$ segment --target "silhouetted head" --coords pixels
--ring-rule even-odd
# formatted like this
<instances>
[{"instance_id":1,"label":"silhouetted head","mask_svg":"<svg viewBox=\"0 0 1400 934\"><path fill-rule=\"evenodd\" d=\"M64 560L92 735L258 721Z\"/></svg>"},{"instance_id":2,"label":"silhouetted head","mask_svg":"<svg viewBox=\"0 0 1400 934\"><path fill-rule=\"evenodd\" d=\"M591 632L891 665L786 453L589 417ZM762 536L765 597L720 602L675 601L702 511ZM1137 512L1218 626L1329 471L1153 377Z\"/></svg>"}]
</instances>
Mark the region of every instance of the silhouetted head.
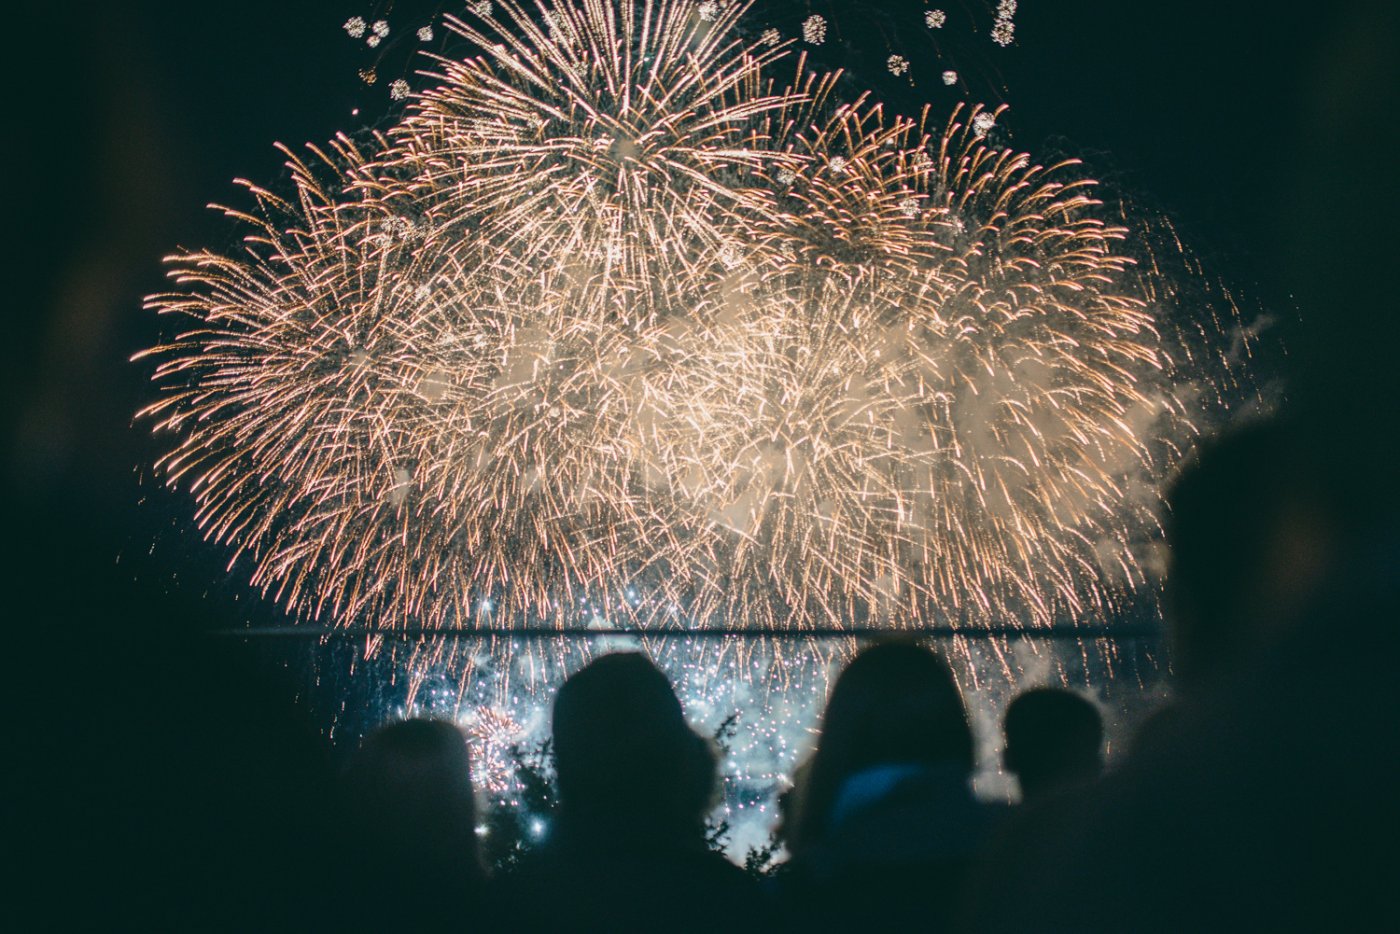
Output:
<instances>
[{"instance_id":1,"label":"silhouetted head","mask_svg":"<svg viewBox=\"0 0 1400 934\"><path fill-rule=\"evenodd\" d=\"M476 805L471 781L469 752L464 736L453 724L439 720L411 719L383 726L366 738L349 763L344 777L349 818L366 833L365 854L378 866L418 873L424 867L445 877L479 875L480 865L476 832Z\"/></svg>"},{"instance_id":2,"label":"silhouetted head","mask_svg":"<svg viewBox=\"0 0 1400 934\"><path fill-rule=\"evenodd\" d=\"M1168 495L1167 539L1170 551L1169 590L1174 671L1188 684L1228 674L1300 610L1327 571L1333 534L1309 467L1312 459L1281 422L1254 423L1212 444L1183 469Z\"/></svg>"},{"instance_id":3,"label":"silhouetted head","mask_svg":"<svg viewBox=\"0 0 1400 934\"><path fill-rule=\"evenodd\" d=\"M960 694L948 665L931 650L911 642L888 642L865 649L845 668L833 688L823 718L822 731L803 800L800 821L789 841L797 849L818 841L827 829L831 809L842 785L855 774L875 766L891 764L928 765L951 764L970 774L974 763L973 737Z\"/></svg>"},{"instance_id":4,"label":"silhouetted head","mask_svg":"<svg viewBox=\"0 0 1400 934\"><path fill-rule=\"evenodd\" d=\"M1016 775L1025 800L1031 800L1058 789L1091 780L1101 771L1103 731L1100 715L1092 702L1071 691L1054 688L1040 688L1023 693L1013 700L1004 717L1005 746L1003 761L1006 769Z\"/></svg>"},{"instance_id":5,"label":"silhouetted head","mask_svg":"<svg viewBox=\"0 0 1400 934\"><path fill-rule=\"evenodd\" d=\"M703 844L703 818L712 801L716 783L716 757L708 742L689 728L670 682L646 657L638 653L616 653L598 658L568 679L558 692L553 709L553 741L563 824L583 836L600 835L617 840L693 845Z\"/></svg>"}]
</instances>

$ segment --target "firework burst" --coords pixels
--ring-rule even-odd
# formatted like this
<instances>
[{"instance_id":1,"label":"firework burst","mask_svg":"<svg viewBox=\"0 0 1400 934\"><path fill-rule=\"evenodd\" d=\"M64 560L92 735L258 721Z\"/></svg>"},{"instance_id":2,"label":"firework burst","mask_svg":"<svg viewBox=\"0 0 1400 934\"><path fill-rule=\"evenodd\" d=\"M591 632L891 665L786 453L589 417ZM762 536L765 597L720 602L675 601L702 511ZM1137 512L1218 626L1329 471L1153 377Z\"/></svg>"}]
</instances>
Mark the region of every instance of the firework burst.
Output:
<instances>
[{"instance_id":1,"label":"firework burst","mask_svg":"<svg viewBox=\"0 0 1400 934\"><path fill-rule=\"evenodd\" d=\"M510 787L515 771L511 757L513 748L522 743L526 733L508 712L482 706L467 717L463 730L472 753L473 779L475 785L492 793L499 793Z\"/></svg>"},{"instance_id":2,"label":"firework burst","mask_svg":"<svg viewBox=\"0 0 1400 934\"><path fill-rule=\"evenodd\" d=\"M393 135L397 145L388 167L409 202L428 216L438 243L489 247L528 265L530 273L567 282L568 300L600 303L599 312L635 328L646 327L690 297L684 286L704 280L714 256L728 247L732 214L764 212L772 199L746 178L775 157L752 132L755 117L782 104L781 98L757 92L763 68L782 52L745 46L732 37L740 6L721 7L707 20L686 3L619 4L592 0L577 5L555 4L541 24L515 3L501 4L505 23L488 18L476 25L448 17L448 29L491 53L488 59L436 59L436 87L427 91Z\"/></svg>"},{"instance_id":3,"label":"firework burst","mask_svg":"<svg viewBox=\"0 0 1400 934\"><path fill-rule=\"evenodd\" d=\"M342 623L474 629L534 620L567 627L597 617L644 626L791 627L1021 621L1030 626L1101 611L1142 578L1135 546L1151 527L1154 502L1134 489L1140 478L1161 476L1164 443L1190 435L1185 405L1174 396L1175 352L1124 253L1128 230L1101 219L1091 183L1071 163L1046 168L989 140L995 114L970 108L941 123L887 117L878 103L834 100L834 79L810 74L799 58L790 83L771 77L789 47L736 40L741 4L717 5L702 17L689 2L546 2L537 15L506 1L474 23L448 20L448 28L484 51L479 59L438 58L402 122L360 149L345 141L292 166L295 194L285 201L257 187L243 254L189 253L171 259L177 288L149 305L193 323L151 351L163 397L144 413L176 441L160 467L196 497L200 525L294 612Z\"/></svg>"}]
</instances>

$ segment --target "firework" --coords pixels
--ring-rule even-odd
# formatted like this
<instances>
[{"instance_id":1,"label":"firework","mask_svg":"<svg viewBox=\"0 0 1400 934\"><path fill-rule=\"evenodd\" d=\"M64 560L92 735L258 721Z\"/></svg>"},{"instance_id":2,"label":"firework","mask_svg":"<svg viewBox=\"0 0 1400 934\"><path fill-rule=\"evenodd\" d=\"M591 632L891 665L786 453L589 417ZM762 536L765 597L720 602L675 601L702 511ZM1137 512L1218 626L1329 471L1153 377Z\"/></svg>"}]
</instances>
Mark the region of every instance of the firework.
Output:
<instances>
[{"instance_id":1,"label":"firework","mask_svg":"<svg viewBox=\"0 0 1400 934\"><path fill-rule=\"evenodd\" d=\"M490 707L481 707L466 717L463 731L471 748L474 785L491 793L499 793L509 788L514 775L514 766L511 760L511 749L522 743L525 737L524 731L509 712Z\"/></svg>"},{"instance_id":2,"label":"firework","mask_svg":"<svg viewBox=\"0 0 1400 934\"><path fill-rule=\"evenodd\" d=\"M1015 28L1014 18L1017 7L1017 0L999 0L997 8L996 20L990 34L994 42L1002 46L1007 46L1013 41Z\"/></svg>"},{"instance_id":3,"label":"firework","mask_svg":"<svg viewBox=\"0 0 1400 934\"><path fill-rule=\"evenodd\" d=\"M1023 621L1028 627L1102 611L1143 578L1135 546L1151 527L1154 501L1139 494L1140 478L1161 475L1163 442L1189 435L1171 347L1125 254L1128 229L1102 219L1092 186L1071 163L1045 168L986 139L996 114L972 107L943 122L890 118L871 100L836 101L834 78L813 75L780 43L737 39L742 4L586 1L546 3L539 15L502 1L485 20L444 24L484 53L466 61L437 56L400 124L360 147L345 140L292 164L292 196L252 187L256 209L230 213L253 230L241 255L195 252L171 259L176 288L149 303L190 323L152 351L162 398L144 412L174 444L160 465L170 482L192 491L205 534L227 544L252 581L297 613L347 624L483 629L514 624L791 627ZM806 41L821 42L826 23L807 22Z\"/></svg>"}]
</instances>

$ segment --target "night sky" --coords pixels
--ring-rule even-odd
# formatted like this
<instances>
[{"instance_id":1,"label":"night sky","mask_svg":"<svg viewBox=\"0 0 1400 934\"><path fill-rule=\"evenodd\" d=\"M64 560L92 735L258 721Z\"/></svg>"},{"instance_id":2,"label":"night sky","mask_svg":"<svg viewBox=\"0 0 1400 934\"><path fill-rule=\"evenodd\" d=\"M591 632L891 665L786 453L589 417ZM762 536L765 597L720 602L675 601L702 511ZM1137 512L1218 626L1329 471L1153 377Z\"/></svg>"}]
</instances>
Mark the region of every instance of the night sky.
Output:
<instances>
[{"instance_id":1,"label":"night sky","mask_svg":"<svg viewBox=\"0 0 1400 934\"><path fill-rule=\"evenodd\" d=\"M42 4L9 20L10 112L7 203L20 209L9 225L4 384L5 468L19 562L15 588L32 628L136 629L155 626L142 595L173 594L171 626L279 622L278 612L245 596L233 605L221 555L188 532L189 501L152 483L145 468L159 448L131 417L151 397L145 369L127 361L159 333L140 298L162 286L161 257L177 247L224 246L230 229L205 203L242 203L230 179L276 180L281 170L274 140L296 145L354 127L353 107L370 116L388 113L387 82L405 73L410 41L386 48L377 85L367 88L356 75L375 59L340 29L349 15L388 16L402 39L443 4L342 5L247 2L217 6L138 2L59 13ZM978 97L1013 105L1005 124L1015 147L1084 156L1095 171L1165 209L1214 272L1276 321L1289 350L1276 375L1305 403L1361 425L1393 410L1395 382L1387 362L1396 332L1390 261L1396 200L1396 8L1383 0L1326 4L1023 0L1016 16L1017 42L1003 51L981 38L975 54L948 46ZM938 116L957 97L939 84L917 2L881 3L865 15L840 2L810 4L832 20L832 34L819 55L850 67L853 85L873 85L899 110L929 98ZM915 88L885 73L884 56L902 50L915 60ZM751 19L800 19L809 4L760 2ZM992 21L980 3L944 2L951 23ZM903 50L888 45L891 25L913 21L911 29ZM127 598L95 597L108 578L131 590Z\"/></svg>"}]
</instances>

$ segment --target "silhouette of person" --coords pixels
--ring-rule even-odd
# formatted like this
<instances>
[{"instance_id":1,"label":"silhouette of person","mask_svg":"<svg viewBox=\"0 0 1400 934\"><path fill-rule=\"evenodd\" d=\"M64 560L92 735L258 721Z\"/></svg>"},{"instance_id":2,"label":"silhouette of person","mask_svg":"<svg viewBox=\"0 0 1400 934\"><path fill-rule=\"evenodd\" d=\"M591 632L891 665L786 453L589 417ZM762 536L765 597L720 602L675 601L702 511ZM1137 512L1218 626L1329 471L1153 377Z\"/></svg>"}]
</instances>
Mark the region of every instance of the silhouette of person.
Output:
<instances>
[{"instance_id":1,"label":"silhouette of person","mask_svg":"<svg viewBox=\"0 0 1400 934\"><path fill-rule=\"evenodd\" d=\"M771 930L771 916L754 880L707 846L704 820L717 795L717 758L709 742L689 728L672 686L662 672L640 653L615 653L598 658L568 679L558 692L553 709L553 743L560 807L555 827L549 829L543 846L506 880L503 902L510 905L511 919L530 931L696 931Z\"/></svg>"},{"instance_id":2,"label":"silhouette of person","mask_svg":"<svg viewBox=\"0 0 1400 934\"><path fill-rule=\"evenodd\" d=\"M1396 525L1389 525L1389 539L1347 533L1342 510L1327 505L1335 489L1326 468L1308 455L1307 437L1285 422L1256 426L1219 440L1185 471L1170 496L1174 662L1181 676L1179 696L1135 738L1128 756L1091 788L1028 809L974 879L966 927L978 931L1378 930L1395 928L1394 899L1388 898L1393 842L1400 829L1395 796L1376 792L1385 763L1399 757L1393 724L1397 703L1389 656L1373 647L1387 642L1397 602Z\"/></svg>"},{"instance_id":3,"label":"silhouette of person","mask_svg":"<svg viewBox=\"0 0 1400 934\"><path fill-rule=\"evenodd\" d=\"M1167 581L1173 670L1181 690L1191 691L1218 677L1228 677L1265 642L1272 641L1293 621L1326 575L1335 535L1325 502L1318 496L1309 477L1310 459L1287 424L1271 421L1251 424L1220 440L1183 467L1168 492L1169 511L1166 526L1170 563Z\"/></svg>"},{"instance_id":4,"label":"silhouette of person","mask_svg":"<svg viewBox=\"0 0 1400 934\"><path fill-rule=\"evenodd\" d=\"M412 719L388 724L367 736L346 767L343 784L347 824L355 829L356 859L348 861L349 871L360 876L361 888L378 896L363 900L354 923L366 930L459 930L483 911L485 879L475 831L477 810L471 779L469 752L464 735L450 722L428 719Z\"/></svg>"},{"instance_id":5,"label":"silhouette of person","mask_svg":"<svg viewBox=\"0 0 1400 934\"><path fill-rule=\"evenodd\" d=\"M1166 595L1173 684L1173 696L1137 727L1129 746L1133 750L1173 741L1185 700L1223 685L1263 649L1287 636L1330 572L1338 533L1328 498L1316 482L1316 460L1287 422L1273 420L1245 424L1187 460L1169 486L1166 531L1169 559Z\"/></svg>"},{"instance_id":6,"label":"silhouette of person","mask_svg":"<svg viewBox=\"0 0 1400 934\"><path fill-rule=\"evenodd\" d=\"M1003 762L1007 770L1016 775L1024 803L1035 802L1062 789L1085 783L1097 777L1102 769L1103 725L1097 709L1092 702L1071 691L1054 688L1038 688L1019 694L1009 706L1003 720L1005 739Z\"/></svg>"},{"instance_id":7,"label":"silhouette of person","mask_svg":"<svg viewBox=\"0 0 1400 934\"><path fill-rule=\"evenodd\" d=\"M776 881L783 907L796 928L892 930L912 925L926 930L947 920L964 873L1006 809L983 804L973 796L969 782L974 762L973 736L958 688L945 662L932 651L911 642L888 642L863 650L842 673L833 688L793 825L785 834L793 856Z\"/></svg>"}]
</instances>

